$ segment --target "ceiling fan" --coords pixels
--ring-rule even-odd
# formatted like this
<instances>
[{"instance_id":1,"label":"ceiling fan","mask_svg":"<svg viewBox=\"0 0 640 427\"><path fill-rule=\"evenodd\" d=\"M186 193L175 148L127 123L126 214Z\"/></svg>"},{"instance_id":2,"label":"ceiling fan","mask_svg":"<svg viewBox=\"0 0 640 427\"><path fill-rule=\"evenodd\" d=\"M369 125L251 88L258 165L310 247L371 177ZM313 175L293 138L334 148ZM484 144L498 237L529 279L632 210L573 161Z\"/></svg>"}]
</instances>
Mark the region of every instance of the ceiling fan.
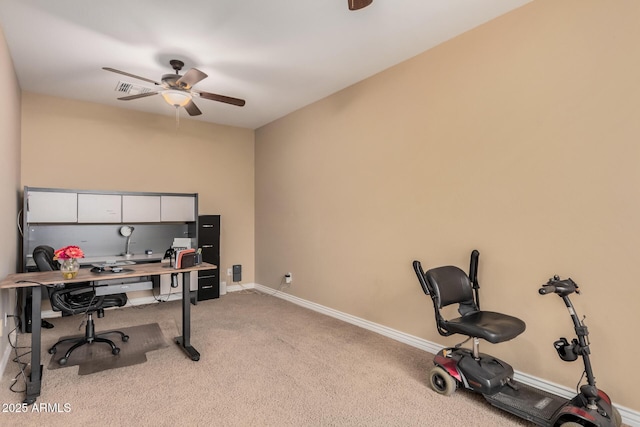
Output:
<instances>
[{"instance_id":1,"label":"ceiling fan","mask_svg":"<svg viewBox=\"0 0 640 427\"><path fill-rule=\"evenodd\" d=\"M238 106L245 106L245 100L192 89L194 85L207 77L207 74L195 68L190 69L183 75L178 74L184 66L184 62L174 59L170 63L176 74L164 74L159 82L143 77L108 67L103 67L104 70L120 74L151 83L157 86L161 86L161 89L153 90L149 92L126 96L117 99L127 101L161 94L165 101L176 108L180 107L184 107L188 114L192 116L203 114L193 101L193 97L200 97L206 99L225 103Z\"/></svg>"},{"instance_id":2,"label":"ceiling fan","mask_svg":"<svg viewBox=\"0 0 640 427\"><path fill-rule=\"evenodd\" d=\"M358 10L370 5L371 4L373 0L348 0L349 10Z\"/></svg>"}]
</instances>

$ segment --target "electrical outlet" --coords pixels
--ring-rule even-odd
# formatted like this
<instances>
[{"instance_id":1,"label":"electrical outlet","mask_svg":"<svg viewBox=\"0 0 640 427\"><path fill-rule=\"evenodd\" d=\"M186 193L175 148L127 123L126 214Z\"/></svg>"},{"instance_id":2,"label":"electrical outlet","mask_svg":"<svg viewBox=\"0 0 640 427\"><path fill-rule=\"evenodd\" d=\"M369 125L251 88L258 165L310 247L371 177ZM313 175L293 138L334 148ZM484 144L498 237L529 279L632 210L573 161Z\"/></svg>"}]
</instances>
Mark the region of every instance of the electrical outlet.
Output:
<instances>
[{"instance_id":1,"label":"electrical outlet","mask_svg":"<svg viewBox=\"0 0 640 427\"><path fill-rule=\"evenodd\" d=\"M231 276L232 274L232 268L228 268L227 271L227 276Z\"/></svg>"},{"instance_id":2,"label":"electrical outlet","mask_svg":"<svg viewBox=\"0 0 640 427\"><path fill-rule=\"evenodd\" d=\"M287 284L291 284L292 282L292 273L289 272L285 274L285 283Z\"/></svg>"}]
</instances>

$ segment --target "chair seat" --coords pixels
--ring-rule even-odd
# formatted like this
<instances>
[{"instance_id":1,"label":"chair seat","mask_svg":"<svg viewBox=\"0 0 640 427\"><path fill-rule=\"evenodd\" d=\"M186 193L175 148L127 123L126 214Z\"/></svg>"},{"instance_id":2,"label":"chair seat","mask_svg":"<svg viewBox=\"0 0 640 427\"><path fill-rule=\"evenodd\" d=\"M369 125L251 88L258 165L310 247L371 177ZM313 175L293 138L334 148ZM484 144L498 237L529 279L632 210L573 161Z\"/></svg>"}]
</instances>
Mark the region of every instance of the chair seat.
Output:
<instances>
[{"instance_id":1,"label":"chair seat","mask_svg":"<svg viewBox=\"0 0 640 427\"><path fill-rule=\"evenodd\" d=\"M102 296L96 296L93 287L82 284L72 284L60 289L54 290L50 298L53 310L73 315L96 311L112 307L123 307L127 302L127 297L126 293L122 293Z\"/></svg>"},{"instance_id":2,"label":"chair seat","mask_svg":"<svg viewBox=\"0 0 640 427\"><path fill-rule=\"evenodd\" d=\"M446 321L442 321L442 328L451 332L484 339L489 342L494 343L498 343L510 340L514 338L526 330L526 323L515 317L499 313L488 311L477 311L468 314L461 317Z\"/></svg>"}]
</instances>

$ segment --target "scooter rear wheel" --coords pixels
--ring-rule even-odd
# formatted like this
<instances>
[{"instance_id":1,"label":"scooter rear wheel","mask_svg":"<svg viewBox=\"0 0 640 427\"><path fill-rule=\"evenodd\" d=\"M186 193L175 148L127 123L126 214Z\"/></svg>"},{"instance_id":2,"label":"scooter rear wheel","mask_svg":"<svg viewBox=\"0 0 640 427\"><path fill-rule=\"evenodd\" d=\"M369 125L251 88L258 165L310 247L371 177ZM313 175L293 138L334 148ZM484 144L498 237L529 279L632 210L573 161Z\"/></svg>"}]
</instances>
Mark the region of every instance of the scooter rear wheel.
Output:
<instances>
[{"instance_id":1,"label":"scooter rear wheel","mask_svg":"<svg viewBox=\"0 0 640 427\"><path fill-rule=\"evenodd\" d=\"M429 377L430 385L433 390L442 395L448 396L452 394L456 389L457 385L455 379L448 374L445 370L438 366L436 366L430 370Z\"/></svg>"}]
</instances>

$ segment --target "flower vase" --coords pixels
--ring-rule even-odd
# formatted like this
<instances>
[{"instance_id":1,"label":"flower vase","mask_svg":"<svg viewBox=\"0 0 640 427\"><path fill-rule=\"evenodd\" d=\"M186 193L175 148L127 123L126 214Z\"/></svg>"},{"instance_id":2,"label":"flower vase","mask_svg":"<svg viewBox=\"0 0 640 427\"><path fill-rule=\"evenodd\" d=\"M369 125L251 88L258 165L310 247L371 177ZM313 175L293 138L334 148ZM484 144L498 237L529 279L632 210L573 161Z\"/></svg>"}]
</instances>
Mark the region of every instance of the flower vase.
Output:
<instances>
[{"instance_id":1,"label":"flower vase","mask_svg":"<svg viewBox=\"0 0 640 427\"><path fill-rule=\"evenodd\" d=\"M79 270L80 266L79 262L77 258L70 258L64 259L61 263L60 270L65 280L66 279L72 279L76 277Z\"/></svg>"}]
</instances>

